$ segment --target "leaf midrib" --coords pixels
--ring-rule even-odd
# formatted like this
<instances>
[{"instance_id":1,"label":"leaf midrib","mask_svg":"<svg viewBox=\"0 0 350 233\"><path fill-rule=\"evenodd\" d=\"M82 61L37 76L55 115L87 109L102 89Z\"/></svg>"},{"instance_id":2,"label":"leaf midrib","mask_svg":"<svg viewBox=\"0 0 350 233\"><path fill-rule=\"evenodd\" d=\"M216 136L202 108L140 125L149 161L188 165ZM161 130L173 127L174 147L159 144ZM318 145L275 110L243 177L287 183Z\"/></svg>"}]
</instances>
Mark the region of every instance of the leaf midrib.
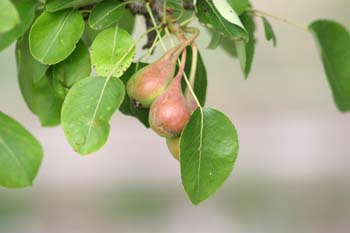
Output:
<instances>
[{"instance_id":1,"label":"leaf midrib","mask_svg":"<svg viewBox=\"0 0 350 233\"><path fill-rule=\"evenodd\" d=\"M70 16L74 11L73 9L62 19L64 20L60 22L60 25L58 30L55 36L54 37L54 38L49 46L46 50L42 58L40 59L43 61L45 59L49 52L52 47L56 41L67 21Z\"/></svg>"},{"instance_id":2,"label":"leaf midrib","mask_svg":"<svg viewBox=\"0 0 350 233\"><path fill-rule=\"evenodd\" d=\"M116 49L116 45L119 29L119 27L116 27L113 40L112 52L111 55L110 64L112 64L114 55Z\"/></svg>"},{"instance_id":3,"label":"leaf midrib","mask_svg":"<svg viewBox=\"0 0 350 233\"><path fill-rule=\"evenodd\" d=\"M199 153L198 158L199 158L197 172L197 196L199 199L200 187L200 179L201 167L202 153L203 137L204 119L203 108L199 106L201 119L200 128L200 137L199 144L200 142L198 149Z\"/></svg>"}]
</instances>

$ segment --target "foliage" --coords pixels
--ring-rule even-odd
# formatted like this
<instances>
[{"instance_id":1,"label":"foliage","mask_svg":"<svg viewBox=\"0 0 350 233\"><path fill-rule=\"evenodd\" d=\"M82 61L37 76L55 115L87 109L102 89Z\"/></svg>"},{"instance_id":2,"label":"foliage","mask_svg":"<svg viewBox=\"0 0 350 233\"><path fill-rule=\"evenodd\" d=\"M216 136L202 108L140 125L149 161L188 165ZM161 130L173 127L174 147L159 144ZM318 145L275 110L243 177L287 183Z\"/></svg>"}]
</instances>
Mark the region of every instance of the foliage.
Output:
<instances>
[{"instance_id":1,"label":"foliage","mask_svg":"<svg viewBox=\"0 0 350 233\"><path fill-rule=\"evenodd\" d=\"M1 0L0 5L0 51L17 42L15 50L20 90L27 106L39 119L43 126L55 126L61 124L68 142L77 153L85 155L95 152L105 144L109 135L109 121L118 109L125 115L137 118L145 127L149 128L149 108L142 107L126 93L125 88L131 77L141 71L148 76L145 80L159 78L163 73L172 74L166 61L172 55L183 64L176 69L176 77L181 79L182 89L177 95L185 104L184 110L192 113L179 135L167 139L171 151L180 161L181 178L185 190L192 203L197 204L214 194L229 176L233 168L238 152L238 136L234 125L224 113L208 107L204 107L207 94L207 75L205 64L194 41L198 37L199 29L188 26L196 19L211 32L212 38L209 48L214 49L221 46L239 60L243 75L247 79L252 68L256 43L256 19L261 18L266 40L271 41L275 48L277 40L272 25L267 18L279 18L255 9L248 0L213 0L193 1L157 0L153 1L139 0L124 1L120 0ZM41 146L31 134L12 118L0 112L0 186L15 188L30 186L38 171L43 156ZM350 37L348 29L336 22L328 20L318 20L310 24L309 31L313 34L319 49L326 74L338 109L343 112L350 112ZM160 43L165 51L163 66L155 69L145 69L151 65L141 61L146 57L151 56L153 51ZM142 15L145 19L147 29L136 41L132 35L136 15ZM147 44L143 47L148 50L139 59L135 59L136 48L147 35ZM163 40L169 40L178 51L170 53ZM170 34L174 35L179 42L189 46L176 46ZM165 82L159 90L165 90L171 85ZM142 83L144 90L150 87L146 83ZM164 111L162 118L166 117L168 113ZM177 123L175 116L171 123ZM150 93L157 97L160 93Z\"/></svg>"}]
</instances>

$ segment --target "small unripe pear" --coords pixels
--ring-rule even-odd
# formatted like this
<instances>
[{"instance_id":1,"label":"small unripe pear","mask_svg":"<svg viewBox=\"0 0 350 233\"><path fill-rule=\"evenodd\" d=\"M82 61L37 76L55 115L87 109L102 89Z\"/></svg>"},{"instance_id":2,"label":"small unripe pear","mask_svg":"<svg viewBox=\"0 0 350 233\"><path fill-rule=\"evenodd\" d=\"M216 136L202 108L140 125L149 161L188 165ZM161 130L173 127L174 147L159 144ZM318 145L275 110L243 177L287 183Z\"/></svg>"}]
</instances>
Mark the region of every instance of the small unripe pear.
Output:
<instances>
[{"instance_id":1,"label":"small unripe pear","mask_svg":"<svg viewBox=\"0 0 350 233\"><path fill-rule=\"evenodd\" d=\"M183 49L185 49L188 43L187 42L183 42L178 45L170 50L159 59L153 63L143 68L133 75L129 80L126 87L129 97L139 103L146 108L150 107L154 100L166 90L174 76L176 65L177 60L179 56Z\"/></svg>"},{"instance_id":2,"label":"small unripe pear","mask_svg":"<svg viewBox=\"0 0 350 233\"><path fill-rule=\"evenodd\" d=\"M180 137L176 137L178 138L166 138L166 140L167 146L169 150L175 159L179 161L180 159Z\"/></svg>"},{"instance_id":3,"label":"small unripe pear","mask_svg":"<svg viewBox=\"0 0 350 233\"><path fill-rule=\"evenodd\" d=\"M184 70L185 63L186 57L186 50L183 50L182 62L177 75L172 81L167 90L155 100L152 104L150 108L149 120L151 128L159 135L163 137L175 137L179 136L184 127L188 121L191 114L191 110L188 105L186 100L182 92L181 84L181 80Z\"/></svg>"}]
</instances>

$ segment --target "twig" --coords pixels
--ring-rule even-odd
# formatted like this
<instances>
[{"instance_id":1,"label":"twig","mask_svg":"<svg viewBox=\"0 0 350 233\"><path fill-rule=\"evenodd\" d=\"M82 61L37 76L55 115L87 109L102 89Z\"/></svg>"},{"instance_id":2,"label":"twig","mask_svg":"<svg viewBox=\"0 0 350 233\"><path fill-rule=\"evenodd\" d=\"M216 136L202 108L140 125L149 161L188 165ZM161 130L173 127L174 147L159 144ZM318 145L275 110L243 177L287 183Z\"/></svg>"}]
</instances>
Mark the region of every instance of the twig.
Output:
<instances>
[{"instance_id":1,"label":"twig","mask_svg":"<svg viewBox=\"0 0 350 233\"><path fill-rule=\"evenodd\" d=\"M278 21L280 21L287 24L297 27L303 30L308 31L308 29L306 27L291 21L289 19L283 18L280 17L257 9L256 9L251 8L247 10L251 12L255 15L259 17L263 17L263 16L272 18Z\"/></svg>"}]
</instances>

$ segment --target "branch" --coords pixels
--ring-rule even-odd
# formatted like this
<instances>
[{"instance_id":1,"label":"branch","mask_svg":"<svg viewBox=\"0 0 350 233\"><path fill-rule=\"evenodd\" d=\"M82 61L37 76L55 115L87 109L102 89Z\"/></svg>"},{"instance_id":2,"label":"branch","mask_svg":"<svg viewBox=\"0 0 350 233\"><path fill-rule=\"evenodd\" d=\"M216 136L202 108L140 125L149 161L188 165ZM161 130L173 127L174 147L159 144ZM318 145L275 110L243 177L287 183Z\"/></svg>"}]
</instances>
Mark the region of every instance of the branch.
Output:
<instances>
[{"instance_id":1,"label":"branch","mask_svg":"<svg viewBox=\"0 0 350 233\"><path fill-rule=\"evenodd\" d=\"M128 4L127 7L133 14L138 15L143 15L145 19L146 30L147 29L151 28L153 25L151 17L147 10L146 3L137 2L133 2ZM161 0L154 0L150 2L150 6L153 16L154 14L154 18L156 25L160 24L164 15L163 12L164 2ZM149 49L153 45L156 38L156 33L157 32L153 31L147 34L147 41L145 45L141 48L145 49Z\"/></svg>"}]
</instances>

